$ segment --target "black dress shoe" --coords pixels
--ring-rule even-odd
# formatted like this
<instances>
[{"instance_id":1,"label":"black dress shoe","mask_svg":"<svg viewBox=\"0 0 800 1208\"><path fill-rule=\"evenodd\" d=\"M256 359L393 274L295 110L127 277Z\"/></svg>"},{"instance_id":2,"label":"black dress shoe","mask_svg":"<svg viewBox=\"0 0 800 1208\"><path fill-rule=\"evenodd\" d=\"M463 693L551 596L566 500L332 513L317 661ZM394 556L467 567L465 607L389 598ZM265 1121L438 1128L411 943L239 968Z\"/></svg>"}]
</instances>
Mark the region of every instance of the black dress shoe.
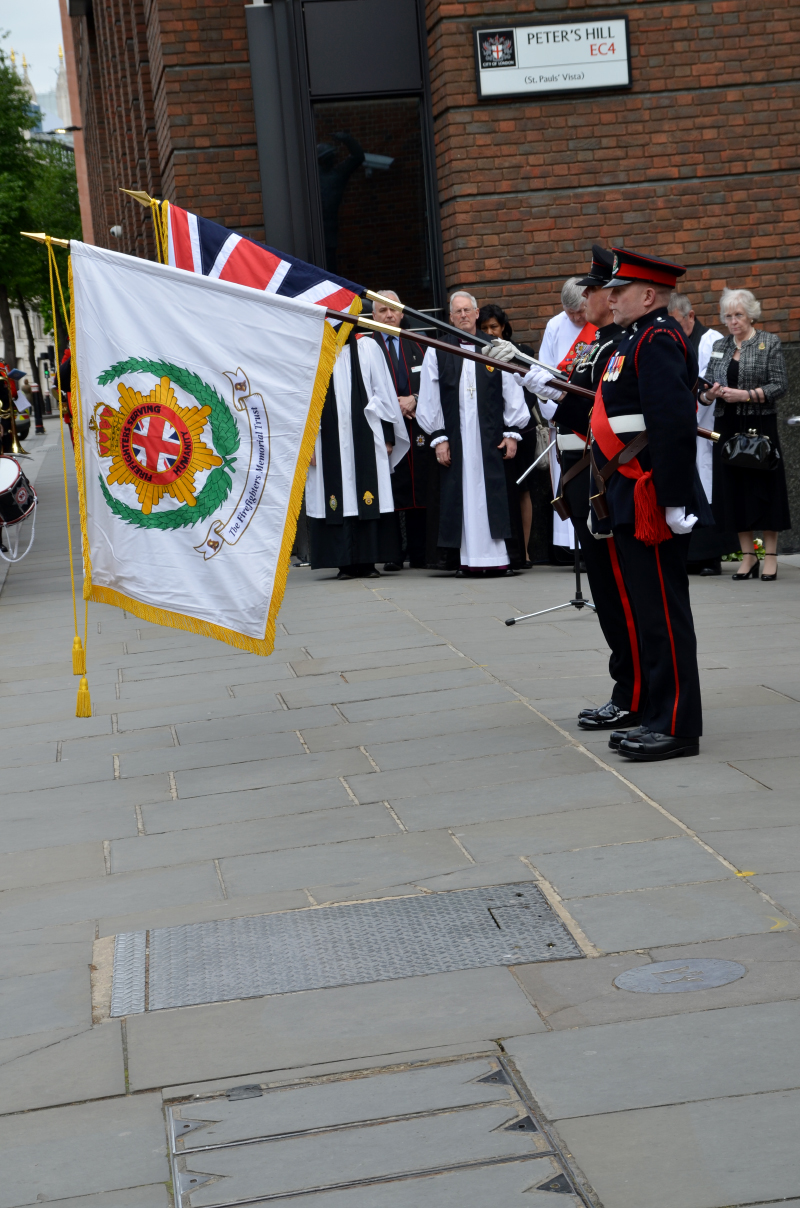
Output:
<instances>
[{"instance_id":1,"label":"black dress shoe","mask_svg":"<svg viewBox=\"0 0 800 1208\"><path fill-rule=\"evenodd\" d=\"M403 565L395 562L386 562L383 567L384 572L398 572L403 569Z\"/></svg>"},{"instance_id":2,"label":"black dress shoe","mask_svg":"<svg viewBox=\"0 0 800 1208\"><path fill-rule=\"evenodd\" d=\"M610 736L608 745L611 750L618 750L622 741L627 739L631 740L637 738L646 732L646 728L641 726L637 726L629 730L614 730Z\"/></svg>"},{"instance_id":3,"label":"black dress shoe","mask_svg":"<svg viewBox=\"0 0 800 1208\"><path fill-rule=\"evenodd\" d=\"M626 729L637 725L639 720L638 713L625 710L618 707L610 700L600 708L585 709L580 712L578 719L578 726L584 730Z\"/></svg>"},{"instance_id":4,"label":"black dress shoe","mask_svg":"<svg viewBox=\"0 0 800 1208\"><path fill-rule=\"evenodd\" d=\"M716 565L706 565L700 572L701 577L721 576L721 567L719 563L714 564Z\"/></svg>"},{"instance_id":5,"label":"black dress shoe","mask_svg":"<svg viewBox=\"0 0 800 1208\"><path fill-rule=\"evenodd\" d=\"M619 753L634 761L655 761L699 754L699 739L672 736L657 732L645 731L636 737L628 736L622 738L618 748Z\"/></svg>"}]
</instances>

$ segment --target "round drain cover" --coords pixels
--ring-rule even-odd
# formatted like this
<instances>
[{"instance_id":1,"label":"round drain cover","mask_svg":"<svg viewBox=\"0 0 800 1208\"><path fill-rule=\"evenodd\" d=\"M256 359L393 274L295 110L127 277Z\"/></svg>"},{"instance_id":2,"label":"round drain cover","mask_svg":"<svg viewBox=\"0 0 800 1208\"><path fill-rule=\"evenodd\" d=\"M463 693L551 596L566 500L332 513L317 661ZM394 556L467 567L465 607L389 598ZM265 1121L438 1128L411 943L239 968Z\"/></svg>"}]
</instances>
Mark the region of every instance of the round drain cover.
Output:
<instances>
[{"instance_id":1,"label":"round drain cover","mask_svg":"<svg viewBox=\"0 0 800 1208\"><path fill-rule=\"evenodd\" d=\"M723 986L740 978L746 973L745 967L737 962L706 958L702 959L675 960L657 963L629 970L614 978L614 985L623 990L650 993L686 992Z\"/></svg>"}]
</instances>

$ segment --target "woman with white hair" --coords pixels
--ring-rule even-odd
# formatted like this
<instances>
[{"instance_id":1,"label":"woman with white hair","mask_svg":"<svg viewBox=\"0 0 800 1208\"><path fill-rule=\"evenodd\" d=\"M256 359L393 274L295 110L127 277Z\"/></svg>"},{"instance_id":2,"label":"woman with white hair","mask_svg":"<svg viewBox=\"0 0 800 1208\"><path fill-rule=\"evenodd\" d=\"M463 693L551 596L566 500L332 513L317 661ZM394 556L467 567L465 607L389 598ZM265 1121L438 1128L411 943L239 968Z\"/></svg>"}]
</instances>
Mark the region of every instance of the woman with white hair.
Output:
<instances>
[{"instance_id":1,"label":"woman with white hair","mask_svg":"<svg viewBox=\"0 0 800 1208\"><path fill-rule=\"evenodd\" d=\"M709 359L705 377L713 385L699 397L703 404L716 400L716 427L720 433L720 448L731 436L754 429L769 438L773 448L780 452L776 403L788 390L788 376L779 336L754 327L761 314L761 305L750 291L725 289L720 298L720 315L730 334L715 343ZM777 533L791 527L786 481L783 460L779 457L775 468L769 471L740 468L720 462L719 469L720 490L714 489L714 502L720 528L737 531L744 558L741 571L731 578L741 580L758 578L758 559L754 552L753 530L763 531L765 554L763 581L774 581L777 577Z\"/></svg>"}]
</instances>

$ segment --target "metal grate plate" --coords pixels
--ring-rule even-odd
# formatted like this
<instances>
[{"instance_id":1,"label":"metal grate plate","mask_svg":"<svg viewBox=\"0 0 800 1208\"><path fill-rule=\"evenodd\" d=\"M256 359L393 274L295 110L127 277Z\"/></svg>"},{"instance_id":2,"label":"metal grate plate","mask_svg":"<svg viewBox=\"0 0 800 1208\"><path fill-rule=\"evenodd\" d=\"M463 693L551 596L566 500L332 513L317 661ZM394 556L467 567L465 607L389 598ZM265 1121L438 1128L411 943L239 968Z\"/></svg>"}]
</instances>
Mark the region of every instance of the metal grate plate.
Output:
<instances>
[{"instance_id":1,"label":"metal grate plate","mask_svg":"<svg viewBox=\"0 0 800 1208\"><path fill-rule=\"evenodd\" d=\"M494 1208L550 1208L552 1192L561 1193L563 1208L585 1208L585 1200L554 1140L532 1109L522 1085L518 1087L497 1057L482 1056L445 1063L431 1063L323 1077L281 1086L250 1085L243 1101L230 1091L170 1106L167 1114L176 1208L242 1208L246 1204L278 1203L305 1208L450 1208L456 1205L490 1205Z\"/></svg>"},{"instance_id":2,"label":"metal grate plate","mask_svg":"<svg viewBox=\"0 0 800 1208\"><path fill-rule=\"evenodd\" d=\"M581 951L537 887L525 882L493 888L457 891L157 929L149 933L148 1009L152 1010L333 987L466 969L581 957ZM144 1010L144 987L142 983L141 1005L130 1010Z\"/></svg>"},{"instance_id":3,"label":"metal grate plate","mask_svg":"<svg viewBox=\"0 0 800 1208\"><path fill-rule=\"evenodd\" d=\"M146 931L122 933L115 936L112 994L110 1013L114 1017L144 1012L145 1008Z\"/></svg>"}]
</instances>

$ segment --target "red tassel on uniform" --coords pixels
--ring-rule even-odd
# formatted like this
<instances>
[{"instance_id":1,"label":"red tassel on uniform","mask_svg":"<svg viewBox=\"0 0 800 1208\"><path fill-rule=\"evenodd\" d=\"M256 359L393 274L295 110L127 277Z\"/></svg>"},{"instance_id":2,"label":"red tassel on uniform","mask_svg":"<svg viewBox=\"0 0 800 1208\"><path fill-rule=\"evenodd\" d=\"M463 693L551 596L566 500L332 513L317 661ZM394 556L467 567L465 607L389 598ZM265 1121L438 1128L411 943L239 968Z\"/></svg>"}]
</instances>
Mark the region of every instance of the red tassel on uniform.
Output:
<instances>
[{"instance_id":1,"label":"red tassel on uniform","mask_svg":"<svg viewBox=\"0 0 800 1208\"><path fill-rule=\"evenodd\" d=\"M634 489L635 529L634 537L646 545L654 546L671 538L673 534L666 523L664 509L658 505L655 487L653 481L652 470L648 470L637 479Z\"/></svg>"}]
</instances>

